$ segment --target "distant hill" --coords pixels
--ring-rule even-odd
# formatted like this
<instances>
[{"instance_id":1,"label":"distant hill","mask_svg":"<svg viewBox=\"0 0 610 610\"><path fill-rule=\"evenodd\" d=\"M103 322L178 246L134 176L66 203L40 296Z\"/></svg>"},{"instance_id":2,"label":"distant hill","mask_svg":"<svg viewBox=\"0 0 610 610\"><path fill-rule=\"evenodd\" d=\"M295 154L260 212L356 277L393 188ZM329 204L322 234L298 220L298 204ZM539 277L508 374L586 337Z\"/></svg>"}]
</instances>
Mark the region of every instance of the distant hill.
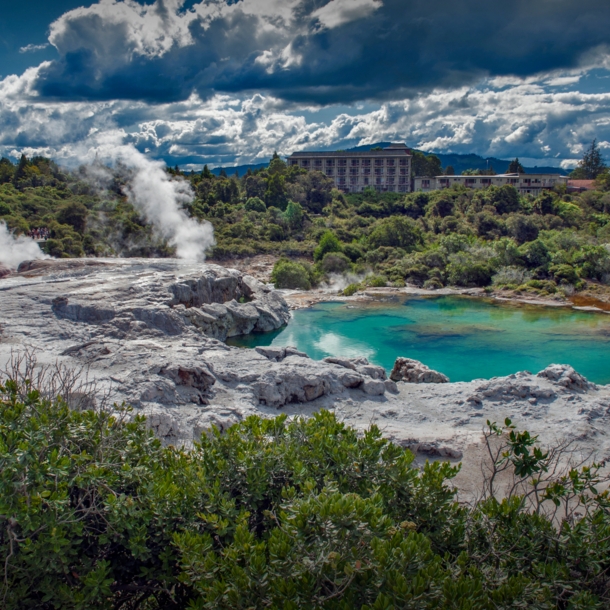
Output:
<instances>
[{"instance_id":1,"label":"distant hill","mask_svg":"<svg viewBox=\"0 0 610 610\"><path fill-rule=\"evenodd\" d=\"M464 170L471 169L486 169L491 166L498 174L506 172L511 160L500 159L493 157L485 158L475 154L455 154L431 153L423 151L419 151L428 156L432 154L436 155L441 161L442 167L453 166L456 174L461 174ZM218 167L211 170L216 176L224 169L228 176L234 175L237 170L238 176L243 176L249 169L254 170L267 167L269 163L260 163L258 164L244 165L233 167L229 166L225 167ZM524 166L526 173L555 173L563 175L568 175L567 171L561 168L548 166L540 166L528 167ZM389 146L390 142L382 142L373 144L344 149L347 151L365 151L375 147L384 147Z\"/></svg>"}]
</instances>

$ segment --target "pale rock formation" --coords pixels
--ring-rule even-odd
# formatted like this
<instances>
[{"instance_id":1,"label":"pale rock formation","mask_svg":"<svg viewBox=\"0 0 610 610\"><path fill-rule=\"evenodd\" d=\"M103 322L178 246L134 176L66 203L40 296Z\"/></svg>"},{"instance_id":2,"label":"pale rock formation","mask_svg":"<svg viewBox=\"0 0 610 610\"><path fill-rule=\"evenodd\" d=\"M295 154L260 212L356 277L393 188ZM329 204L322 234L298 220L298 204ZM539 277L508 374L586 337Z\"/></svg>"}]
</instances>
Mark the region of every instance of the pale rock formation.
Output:
<instances>
[{"instance_id":1,"label":"pale rock formation","mask_svg":"<svg viewBox=\"0 0 610 610\"><path fill-rule=\"evenodd\" d=\"M433 370L417 360L399 357L396 360L392 371L389 378L394 381L401 381L409 383L449 383L449 378L443 374Z\"/></svg>"},{"instance_id":2,"label":"pale rock formation","mask_svg":"<svg viewBox=\"0 0 610 610\"><path fill-rule=\"evenodd\" d=\"M331 357L317 362L295 348L274 346L243 349L224 344L224 339L238 334L279 329L291 317L282 294L241 273L216 266L165 260L80 259L24 263L19 271L4 278L0 286L0 368L5 368L13 355L27 348L35 349L41 365L82 368L96 385L96 399L76 393L84 404L124 403L148 417L148 423L165 444L190 444L213 426L222 430L252 414L270 417L282 413L308 416L322 408L334 410L342 421L363 430L375 422L386 437L429 459L464 460L461 476L480 477L481 431L487 420L501 422L508 416L519 427L539 436L541 444L552 445L559 438L572 438L578 450L597 452L597 459L610 459L610 387L593 385L567 365L550 365L537 375L525 372L489 380L449 383L446 377L413 360L399 358L389 380L384 369L370 364L366 358Z\"/></svg>"}]
</instances>

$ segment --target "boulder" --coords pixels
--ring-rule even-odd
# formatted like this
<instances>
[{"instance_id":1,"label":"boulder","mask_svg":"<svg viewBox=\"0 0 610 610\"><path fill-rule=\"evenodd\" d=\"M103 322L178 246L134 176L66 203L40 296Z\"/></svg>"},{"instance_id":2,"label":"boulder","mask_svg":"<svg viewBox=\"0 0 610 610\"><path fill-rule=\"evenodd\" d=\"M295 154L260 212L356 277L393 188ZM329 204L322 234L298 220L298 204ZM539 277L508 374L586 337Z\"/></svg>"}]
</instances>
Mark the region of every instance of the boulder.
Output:
<instances>
[{"instance_id":1,"label":"boulder","mask_svg":"<svg viewBox=\"0 0 610 610\"><path fill-rule=\"evenodd\" d=\"M2 263L0 263L0 279L4 278L12 273L11 269Z\"/></svg>"},{"instance_id":2,"label":"boulder","mask_svg":"<svg viewBox=\"0 0 610 610\"><path fill-rule=\"evenodd\" d=\"M409 383L449 383L449 378L443 374L433 370L417 360L399 357L396 360L392 371L390 375L390 379L395 382L402 381Z\"/></svg>"},{"instance_id":3,"label":"boulder","mask_svg":"<svg viewBox=\"0 0 610 610\"><path fill-rule=\"evenodd\" d=\"M580 390L585 391L591 388L594 389L596 386L588 381L585 377L576 372L571 366L567 365L551 364L543 370L538 373L536 377L544 378L554 382L570 390Z\"/></svg>"}]
</instances>

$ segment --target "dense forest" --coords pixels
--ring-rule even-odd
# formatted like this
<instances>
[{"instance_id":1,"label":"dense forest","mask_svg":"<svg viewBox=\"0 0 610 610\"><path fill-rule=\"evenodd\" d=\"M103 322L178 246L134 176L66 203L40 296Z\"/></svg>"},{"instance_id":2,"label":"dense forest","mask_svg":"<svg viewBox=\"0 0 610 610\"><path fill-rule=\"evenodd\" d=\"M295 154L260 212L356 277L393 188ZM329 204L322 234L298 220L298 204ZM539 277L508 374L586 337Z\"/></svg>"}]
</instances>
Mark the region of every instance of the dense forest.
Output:
<instances>
[{"instance_id":1,"label":"dense forest","mask_svg":"<svg viewBox=\"0 0 610 610\"><path fill-rule=\"evenodd\" d=\"M536 197L519 195L511 185L474 191L460 186L429 193L377 193L372 189L360 194L344 194L333 188L332 181L321 173L287 166L276 154L267 167L241 176L213 175L206 167L199 173L168 169L172 179L189 181L195 197L185 208L190 216L213 223L217 244L209 253L214 260L268 253L280 256L272 277L280 287L310 288L338 273L354 279L347 292L354 292L362 283L376 286L412 284L437 289L446 285L490 287L560 296L588 286L600 286L610 281L610 177L598 157L597 169L586 166L586 157L576 171L580 177L597 177L597 190L569 195L560 187ZM124 194L131 175L127 167L114 168L112 182L101 188L93 182L91 168L84 167L69 173L46 158L23 159L16 165L5 159L0 160L0 219L18 234L40 227L48 228L50 237L43 246L52 256L170 256L173 250L159 237ZM416 160L425 173L424 163L439 164L433 157Z\"/></svg>"},{"instance_id":2,"label":"dense forest","mask_svg":"<svg viewBox=\"0 0 610 610\"><path fill-rule=\"evenodd\" d=\"M73 410L45 389L8 377L0 380L0 605L3 609L78 610L229 610L280 609L377 610L406 609L505 610L518 608L580 610L610 607L610 502L600 464L564 470L559 466L569 447L563 445L546 451L529 433L517 430L508 419L502 426L489 421L484 437L490 452L478 501L459 502L451 483L460 467L435 461L416 468L413 453L384 439L376 426L361 434L324 410L307 419L280 417L267 420L252 416L222 432L213 429L190 449L161 446L142 417L125 410L116 412Z\"/></svg>"}]
</instances>

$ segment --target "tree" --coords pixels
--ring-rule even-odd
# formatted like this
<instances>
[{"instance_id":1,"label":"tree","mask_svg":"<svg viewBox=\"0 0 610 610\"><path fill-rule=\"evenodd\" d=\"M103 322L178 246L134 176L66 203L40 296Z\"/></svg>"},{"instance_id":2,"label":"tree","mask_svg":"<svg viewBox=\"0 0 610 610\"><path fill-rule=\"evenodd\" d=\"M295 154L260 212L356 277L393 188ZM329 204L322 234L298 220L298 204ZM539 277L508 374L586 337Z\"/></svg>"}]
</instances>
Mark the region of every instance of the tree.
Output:
<instances>
[{"instance_id":1,"label":"tree","mask_svg":"<svg viewBox=\"0 0 610 610\"><path fill-rule=\"evenodd\" d=\"M284 215L289 225L292 229L300 229L302 225L303 217L303 210L301 206L298 202L289 201L286 208Z\"/></svg>"},{"instance_id":2,"label":"tree","mask_svg":"<svg viewBox=\"0 0 610 610\"><path fill-rule=\"evenodd\" d=\"M445 170L444 174L447 176L451 176L455 175L455 170L453 166L452 165L448 165L445 169Z\"/></svg>"},{"instance_id":3,"label":"tree","mask_svg":"<svg viewBox=\"0 0 610 610\"><path fill-rule=\"evenodd\" d=\"M83 234L86 227L86 221L88 214L88 210L85 205L79 202L70 202L60 208L57 214L57 219L60 223L70 225L79 233Z\"/></svg>"},{"instance_id":4,"label":"tree","mask_svg":"<svg viewBox=\"0 0 610 610\"><path fill-rule=\"evenodd\" d=\"M584 152L582 160L579 163L576 169L570 174L570 178L575 179L595 179L607 169L605 163L595 139L594 139L588 149Z\"/></svg>"},{"instance_id":5,"label":"tree","mask_svg":"<svg viewBox=\"0 0 610 610\"><path fill-rule=\"evenodd\" d=\"M285 178L279 171L271 174L267 182L267 188L264 196L267 207L276 207L282 210L286 209L287 201L287 196L285 190Z\"/></svg>"},{"instance_id":6,"label":"tree","mask_svg":"<svg viewBox=\"0 0 610 610\"><path fill-rule=\"evenodd\" d=\"M432 176L437 176L442 175L443 171L442 170L442 165L440 159L435 155L431 155L427 157L427 165L428 167L427 171L427 175Z\"/></svg>"},{"instance_id":7,"label":"tree","mask_svg":"<svg viewBox=\"0 0 610 610\"><path fill-rule=\"evenodd\" d=\"M511 161L507 170L507 173L525 173L525 169L524 168L517 157L513 160Z\"/></svg>"},{"instance_id":8,"label":"tree","mask_svg":"<svg viewBox=\"0 0 610 610\"><path fill-rule=\"evenodd\" d=\"M201 174L202 178L211 180L212 178L213 180L213 175L211 171L209 169L207 163L203 168Z\"/></svg>"},{"instance_id":9,"label":"tree","mask_svg":"<svg viewBox=\"0 0 610 610\"><path fill-rule=\"evenodd\" d=\"M24 153L22 155L18 165L13 177L13 181L15 184L21 179L25 177L26 170L28 166L28 160Z\"/></svg>"},{"instance_id":10,"label":"tree","mask_svg":"<svg viewBox=\"0 0 610 610\"><path fill-rule=\"evenodd\" d=\"M319 261L323 259L325 254L331 252L341 252L342 250L341 242L332 231L329 230L324 232L320 238L318 247L314 251L314 260Z\"/></svg>"}]
</instances>

